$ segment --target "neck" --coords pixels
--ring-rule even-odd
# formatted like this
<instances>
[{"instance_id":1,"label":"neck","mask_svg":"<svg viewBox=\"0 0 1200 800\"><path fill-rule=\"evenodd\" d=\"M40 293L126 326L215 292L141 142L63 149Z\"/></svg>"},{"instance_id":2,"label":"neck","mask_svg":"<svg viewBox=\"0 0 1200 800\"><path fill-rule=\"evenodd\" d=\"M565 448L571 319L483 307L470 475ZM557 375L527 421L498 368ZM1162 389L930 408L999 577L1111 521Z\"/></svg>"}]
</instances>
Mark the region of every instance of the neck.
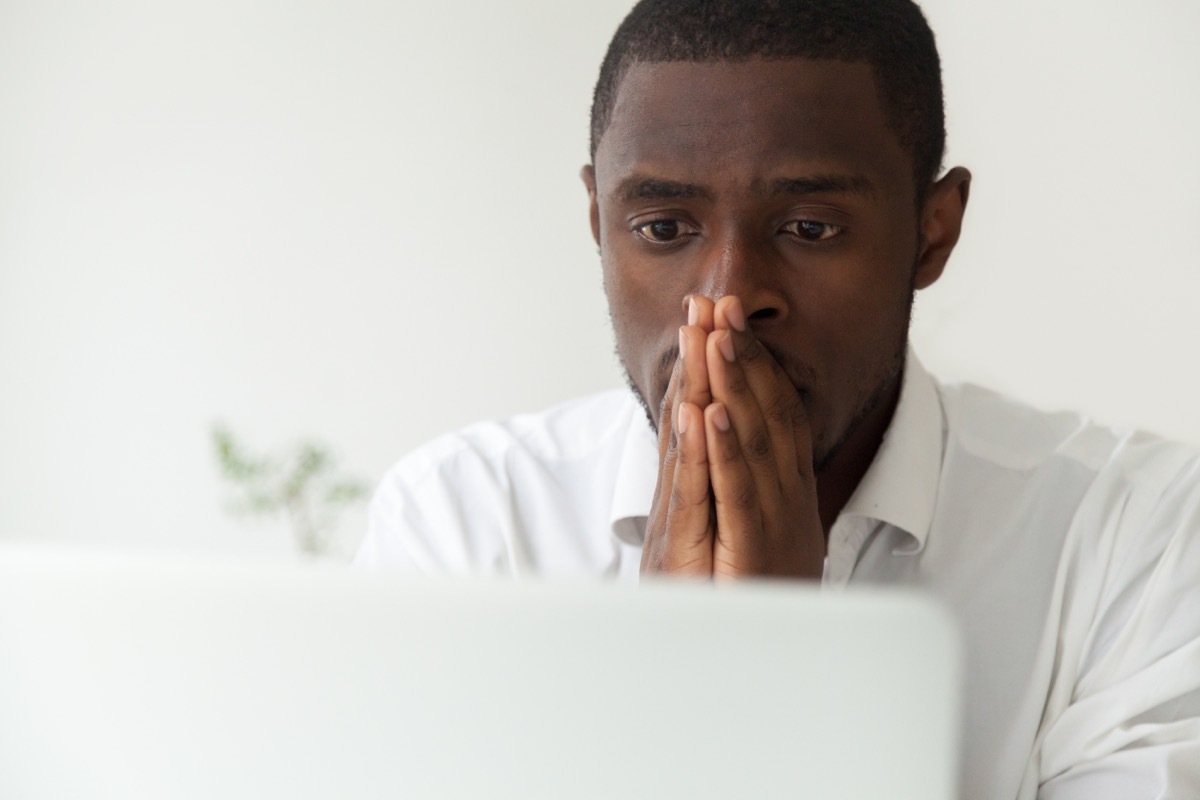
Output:
<instances>
[{"instance_id":1,"label":"neck","mask_svg":"<svg viewBox=\"0 0 1200 800\"><path fill-rule=\"evenodd\" d=\"M881 400L853 429L828 465L817 475L818 505L819 516L827 541L831 529L873 461L884 436L891 422L900 394L902 383L902 372L884 392Z\"/></svg>"}]
</instances>

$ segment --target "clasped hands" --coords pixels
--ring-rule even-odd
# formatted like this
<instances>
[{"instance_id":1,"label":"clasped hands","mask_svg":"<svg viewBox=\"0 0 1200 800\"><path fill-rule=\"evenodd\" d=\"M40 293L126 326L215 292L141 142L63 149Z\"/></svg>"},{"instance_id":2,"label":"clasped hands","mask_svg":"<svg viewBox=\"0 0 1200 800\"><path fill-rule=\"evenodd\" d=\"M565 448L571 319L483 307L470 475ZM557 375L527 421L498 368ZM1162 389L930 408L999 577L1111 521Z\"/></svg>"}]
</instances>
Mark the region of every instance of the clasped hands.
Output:
<instances>
[{"instance_id":1,"label":"clasped hands","mask_svg":"<svg viewBox=\"0 0 1200 800\"><path fill-rule=\"evenodd\" d=\"M730 295L716 301L696 295L687 298L688 324L680 328L679 355L659 412L659 476L647 528L642 560L642 573L666 573L717 579L759 576L821 578L826 541L818 513L811 435L806 410L801 397L778 363L749 328L740 300Z\"/></svg>"}]
</instances>

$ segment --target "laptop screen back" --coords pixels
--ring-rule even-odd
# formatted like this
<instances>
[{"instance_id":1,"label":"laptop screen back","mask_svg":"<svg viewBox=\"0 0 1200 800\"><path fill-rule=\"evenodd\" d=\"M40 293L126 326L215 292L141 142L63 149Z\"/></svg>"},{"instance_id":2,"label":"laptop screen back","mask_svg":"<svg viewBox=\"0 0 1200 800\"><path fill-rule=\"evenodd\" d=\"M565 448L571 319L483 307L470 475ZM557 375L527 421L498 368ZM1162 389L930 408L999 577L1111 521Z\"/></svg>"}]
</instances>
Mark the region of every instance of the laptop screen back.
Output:
<instances>
[{"instance_id":1,"label":"laptop screen back","mask_svg":"<svg viewBox=\"0 0 1200 800\"><path fill-rule=\"evenodd\" d=\"M669 798L794 797L947 800L954 795L960 676L957 642L947 615L920 597L888 593L822 593L813 588L763 584L727 589L688 585L645 586L424 583L331 570L224 567L89 559L33 558L0 550L0 796L16 798L352 797L357 798Z\"/></svg>"}]
</instances>

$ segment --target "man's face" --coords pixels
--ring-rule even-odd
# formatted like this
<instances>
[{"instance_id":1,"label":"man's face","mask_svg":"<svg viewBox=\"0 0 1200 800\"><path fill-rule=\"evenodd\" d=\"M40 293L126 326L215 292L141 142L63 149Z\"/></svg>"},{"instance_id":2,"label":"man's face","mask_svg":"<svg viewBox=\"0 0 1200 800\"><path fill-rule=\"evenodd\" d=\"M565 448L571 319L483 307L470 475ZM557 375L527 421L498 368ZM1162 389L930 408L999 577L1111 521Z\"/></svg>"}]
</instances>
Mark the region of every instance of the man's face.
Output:
<instances>
[{"instance_id":1,"label":"man's face","mask_svg":"<svg viewBox=\"0 0 1200 800\"><path fill-rule=\"evenodd\" d=\"M593 171L583 172L592 196L592 227L601 251L605 286L616 335L618 353L631 382L649 409L659 409L678 353L678 327L687 321L682 299L690 294L740 297L754 333L774 355L806 402L818 466L829 460L844 441L873 416L889 415L904 357L913 289L937 278L917 275L919 229L911 159L884 118L869 65L797 59L772 61L634 64L620 85L611 121L598 146Z\"/></svg>"}]
</instances>

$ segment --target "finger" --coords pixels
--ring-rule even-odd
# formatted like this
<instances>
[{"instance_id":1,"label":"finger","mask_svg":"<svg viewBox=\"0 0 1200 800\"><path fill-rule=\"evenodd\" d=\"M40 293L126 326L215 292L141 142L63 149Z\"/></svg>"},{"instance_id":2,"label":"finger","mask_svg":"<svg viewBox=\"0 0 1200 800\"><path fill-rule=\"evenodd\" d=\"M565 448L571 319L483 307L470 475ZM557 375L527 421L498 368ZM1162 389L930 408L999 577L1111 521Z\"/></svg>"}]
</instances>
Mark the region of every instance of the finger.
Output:
<instances>
[{"instance_id":1,"label":"finger","mask_svg":"<svg viewBox=\"0 0 1200 800\"><path fill-rule=\"evenodd\" d=\"M712 574L713 526L706 440L703 415L698 407L690 403L682 403L678 412L677 439L679 443L678 456L675 466L666 522L666 543L655 567L664 571L708 577Z\"/></svg>"},{"instance_id":2,"label":"finger","mask_svg":"<svg viewBox=\"0 0 1200 800\"><path fill-rule=\"evenodd\" d=\"M737 360L731 330L717 330L708 336L706 354L714 402L723 404L723 414L728 417L741 449L741 456L758 487L761 500L772 507L764 510L769 514L777 508L782 483L788 477L781 474L780 462L788 463L789 456L794 461L794 442L789 429L780 426L773 432L769 427L741 363Z\"/></svg>"},{"instance_id":3,"label":"finger","mask_svg":"<svg viewBox=\"0 0 1200 800\"><path fill-rule=\"evenodd\" d=\"M807 412L799 392L777 361L748 327L740 300L734 296L725 296L717 304L714 312L717 330L727 330L731 334L735 360L741 367L745 381L757 401L772 440L779 441L781 436L790 436L794 445L790 448L779 448L776 453L779 474L785 483L798 474L805 481L812 481L811 433L808 425Z\"/></svg>"},{"instance_id":4,"label":"finger","mask_svg":"<svg viewBox=\"0 0 1200 800\"><path fill-rule=\"evenodd\" d=\"M668 395L664 396L665 411L669 412L669 428L673 431L677 426L679 408L682 403L689 402L703 409L711 400L704 350L704 335L698 328L684 325L680 327L678 334L679 354L669 387ZM677 446L673 432L665 441L660 438L660 461L668 451L664 447L671 448ZM660 435L665 428L660 421Z\"/></svg>"},{"instance_id":5,"label":"finger","mask_svg":"<svg viewBox=\"0 0 1200 800\"><path fill-rule=\"evenodd\" d=\"M677 360L658 410L658 425L659 469L650 512L647 522L643 547L641 568L643 572L653 568L660 562L667 545L666 532L666 523L668 516L669 496L674 479L674 469L677 458L676 436L673 425L675 402L683 365Z\"/></svg>"},{"instance_id":6,"label":"finger","mask_svg":"<svg viewBox=\"0 0 1200 800\"><path fill-rule=\"evenodd\" d=\"M680 382L675 403L677 413L679 404L685 402L691 403L703 409L712 401L705 352L707 334L700 326L686 325L679 328L679 343L681 371Z\"/></svg>"},{"instance_id":7,"label":"finger","mask_svg":"<svg viewBox=\"0 0 1200 800\"><path fill-rule=\"evenodd\" d=\"M677 445L673 422L675 401L682 372L682 365L677 362L659 407L658 422L659 469L654 496L654 502L648 523L647 536L656 528L656 522L661 523L665 521L666 503L658 501L665 488L668 492L673 480L673 471L677 456Z\"/></svg>"},{"instance_id":8,"label":"finger","mask_svg":"<svg viewBox=\"0 0 1200 800\"><path fill-rule=\"evenodd\" d=\"M689 322L679 330L679 356L676 363L683 369L679 377L679 385L671 409L672 422L676 421L680 402L690 402L702 409L711 401L703 352L704 337L712 327L713 302L708 297L688 294L683 299L682 308Z\"/></svg>"},{"instance_id":9,"label":"finger","mask_svg":"<svg viewBox=\"0 0 1200 800\"><path fill-rule=\"evenodd\" d=\"M715 302L712 310L714 323L713 329L735 330L741 332L747 330L747 323L743 307L739 298L735 295L726 295Z\"/></svg>"},{"instance_id":10,"label":"finger","mask_svg":"<svg viewBox=\"0 0 1200 800\"><path fill-rule=\"evenodd\" d=\"M664 463L673 446L674 426L678 389L681 381L682 363L677 359L662 399L660 402L657 415L658 423L657 427L660 465Z\"/></svg>"},{"instance_id":11,"label":"finger","mask_svg":"<svg viewBox=\"0 0 1200 800\"><path fill-rule=\"evenodd\" d=\"M688 324L698 326L706 333L711 332L714 328L714 315L715 305L712 299L700 294L691 294L684 298L684 309L687 315Z\"/></svg>"},{"instance_id":12,"label":"finger","mask_svg":"<svg viewBox=\"0 0 1200 800\"><path fill-rule=\"evenodd\" d=\"M769 566L762 529L762 512L757 484L743 455L743 449L724 404L715 401L704 412L709 476L713 490L716 526L712 559L713 575L737 576L764 573Z\"/></svg>"}]
</instances>

